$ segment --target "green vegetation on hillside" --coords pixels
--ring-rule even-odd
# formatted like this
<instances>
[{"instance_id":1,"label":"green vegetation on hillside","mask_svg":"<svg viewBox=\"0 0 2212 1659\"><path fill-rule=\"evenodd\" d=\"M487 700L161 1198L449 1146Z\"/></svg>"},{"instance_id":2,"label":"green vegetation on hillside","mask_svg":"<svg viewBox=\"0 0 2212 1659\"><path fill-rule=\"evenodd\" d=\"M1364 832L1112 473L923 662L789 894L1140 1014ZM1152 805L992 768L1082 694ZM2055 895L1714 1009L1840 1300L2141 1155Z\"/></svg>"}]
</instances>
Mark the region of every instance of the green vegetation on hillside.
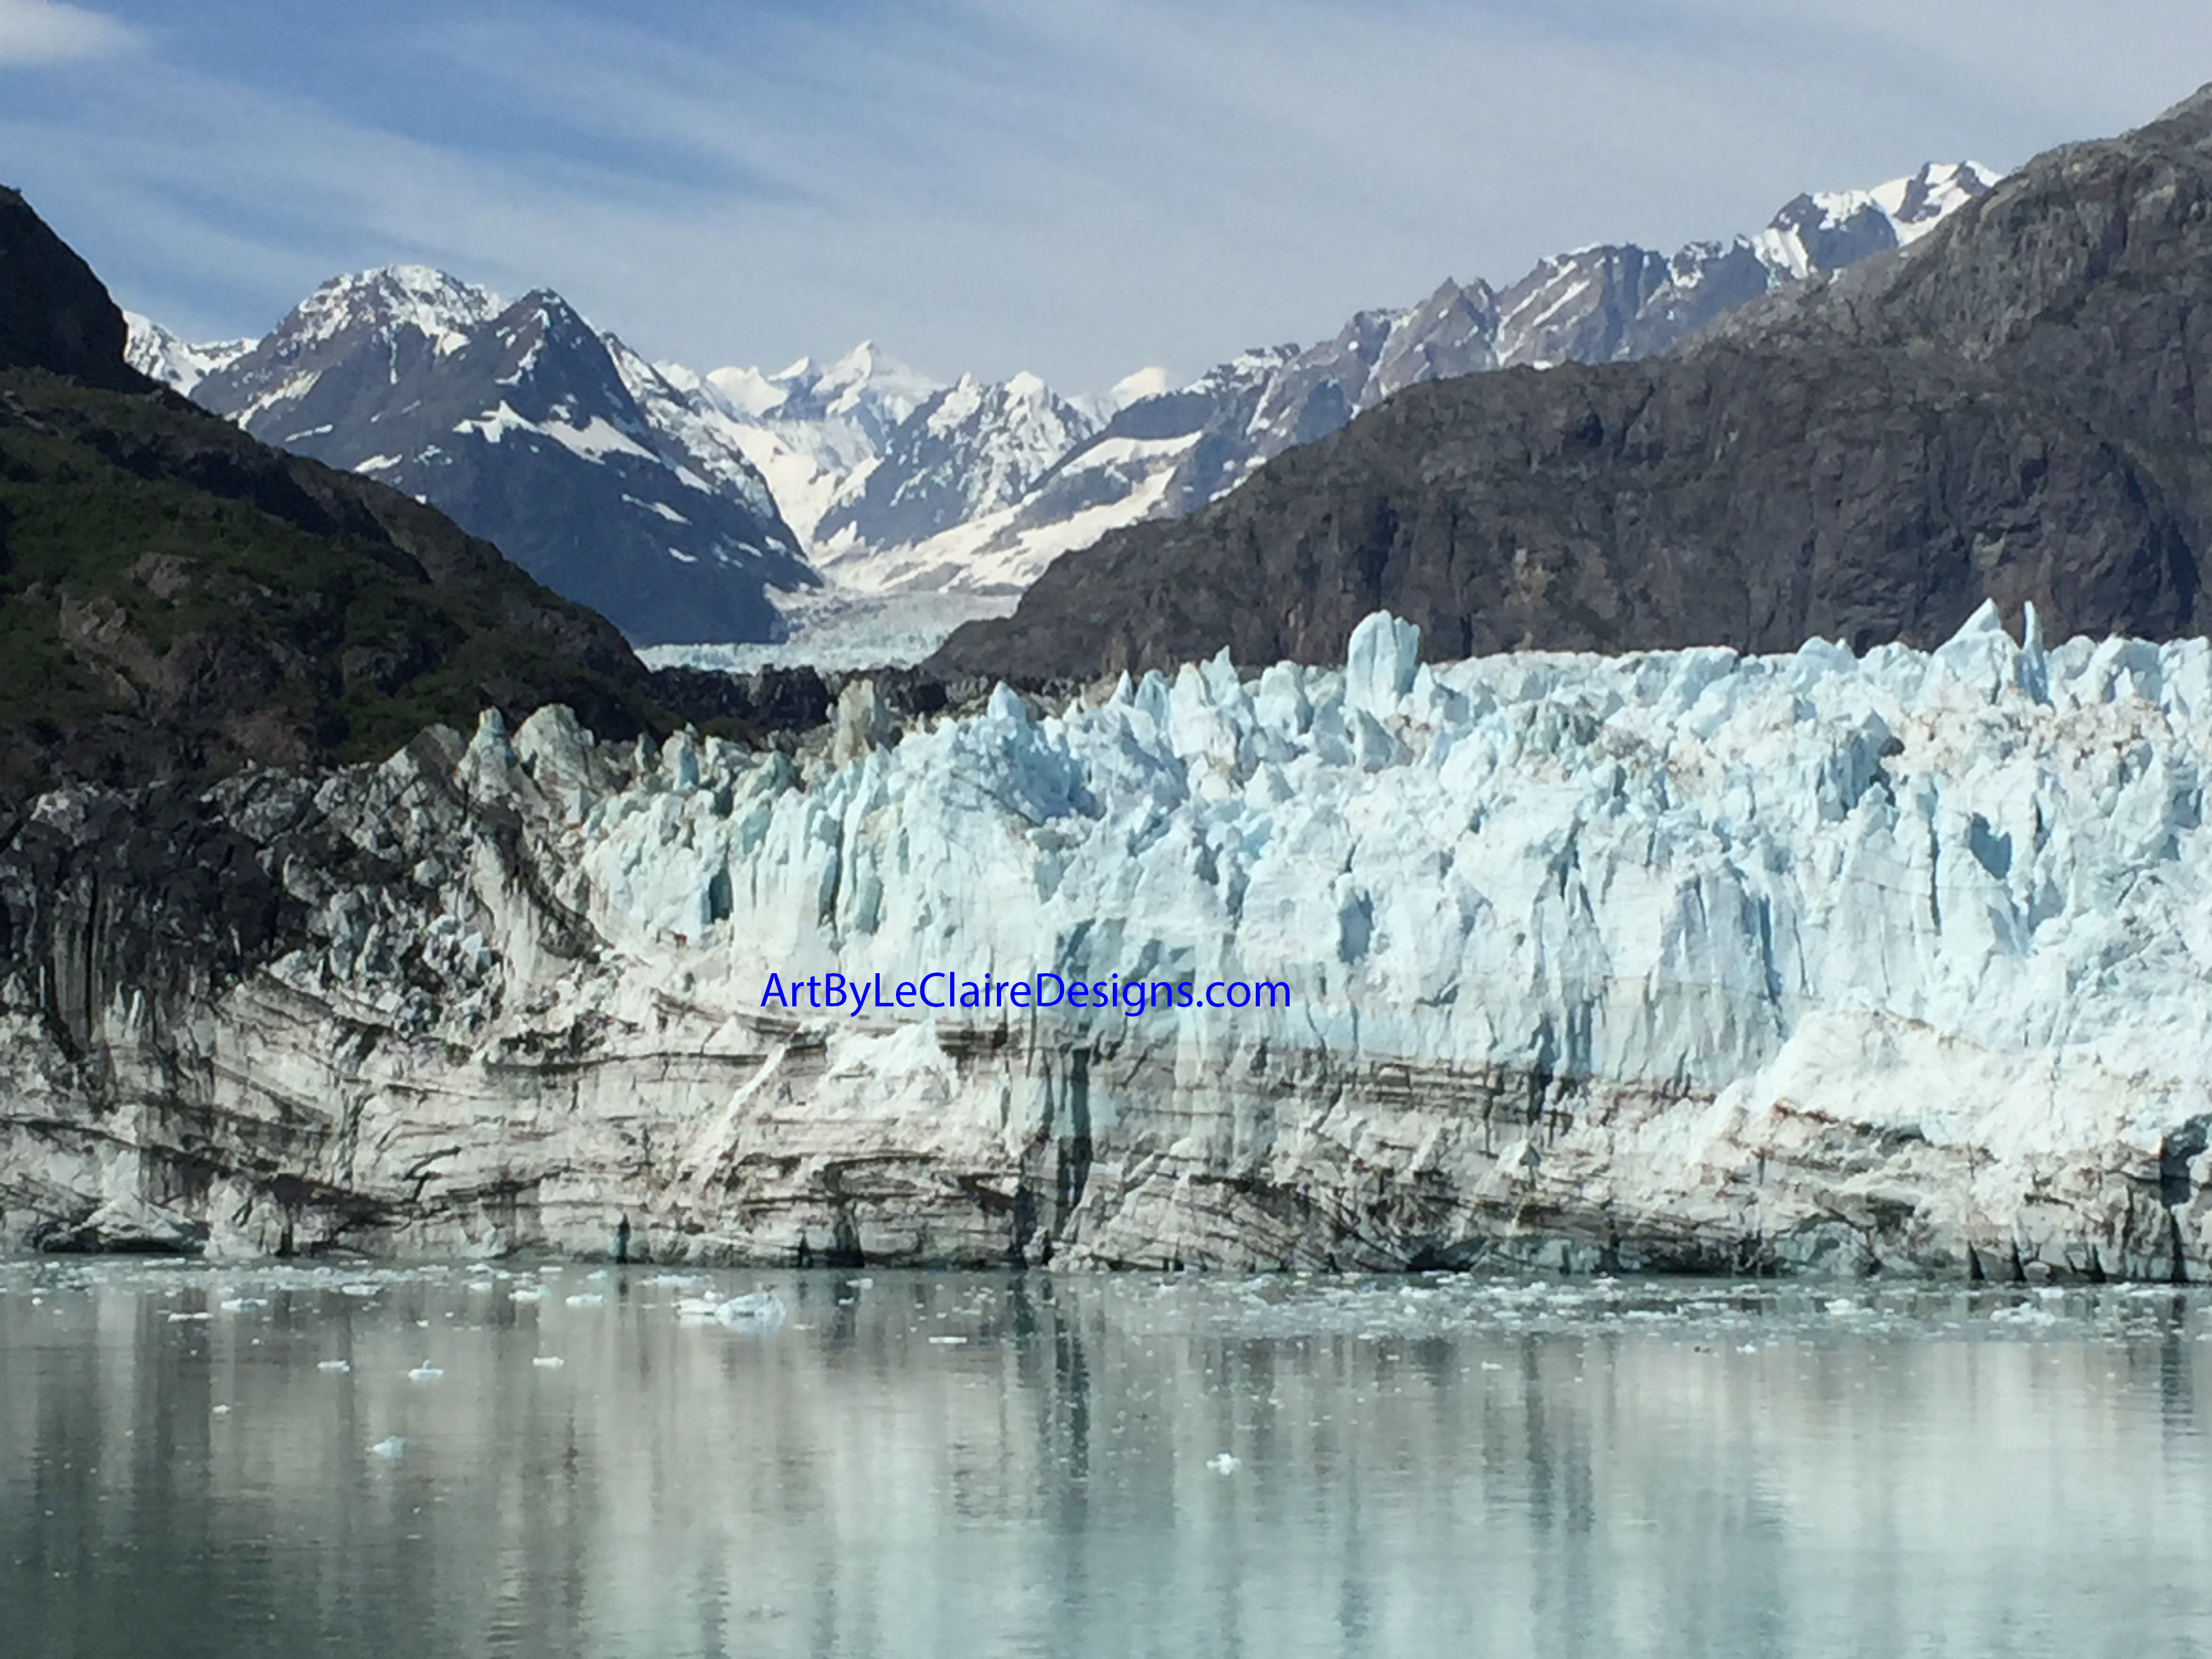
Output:
<instances>
[{"instance_id":1,"label":"green vegetation on hillside","mask_svg":"<svg viewBox=\"0 0 2212 1659\"><path fill-rule=\"evenodd\" d=\"M290 764L379 758L434 721L467 729L488 703L520 713L547 701L568 702L600 732L617 737L668 724L645 672L602 618L554 596L438 515L378 484L277 453L167 393L104 392L33 368L0 370L0 784L20 785L71 775L125 781L221 771L248 760Z\"/></svg>"}]
</instances>

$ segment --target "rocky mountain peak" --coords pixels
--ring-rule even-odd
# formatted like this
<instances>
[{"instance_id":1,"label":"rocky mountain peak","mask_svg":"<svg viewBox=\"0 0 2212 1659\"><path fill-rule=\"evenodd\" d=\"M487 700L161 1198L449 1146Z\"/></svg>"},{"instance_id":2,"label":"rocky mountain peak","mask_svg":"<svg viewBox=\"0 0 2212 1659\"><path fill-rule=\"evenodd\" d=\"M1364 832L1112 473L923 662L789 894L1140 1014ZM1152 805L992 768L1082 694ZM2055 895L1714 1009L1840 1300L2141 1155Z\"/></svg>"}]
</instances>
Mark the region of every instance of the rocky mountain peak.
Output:
<instances>
[{"instance_id":1,"label":"rocky mountain peak","mask_svg":"<svg viewBox=\"0 0 2212 1659\"><path fill-rule=\"evenodd\" d=\"M362 331L392 333L410 329L429 341L453 349L475 328L490 320L505 307L501 297L487 288L467 283L430 266L402 264L345 274L325 282L278 325L276 334L303 349Z\"/></svg>"}]
</instances>

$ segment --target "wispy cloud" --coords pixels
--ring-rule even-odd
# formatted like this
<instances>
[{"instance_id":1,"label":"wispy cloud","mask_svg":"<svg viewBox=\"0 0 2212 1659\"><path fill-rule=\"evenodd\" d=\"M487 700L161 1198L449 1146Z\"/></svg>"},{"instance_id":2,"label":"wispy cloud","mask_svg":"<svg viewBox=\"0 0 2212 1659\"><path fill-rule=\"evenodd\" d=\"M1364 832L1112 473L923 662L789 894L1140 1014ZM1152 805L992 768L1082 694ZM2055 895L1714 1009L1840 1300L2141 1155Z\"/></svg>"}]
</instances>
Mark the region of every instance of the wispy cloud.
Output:
<instances>
[{"instance_id":1,"label":"wispy cloud","mask_svg":"<svg viewBox=\"0 0 2212 1659\"><path fill-rule=\"evenodd\" d=\"M133 32L109 15L53 0L0 0L0 67L46 64L103 56L129 48L134 42Z\"/></svg>"},{"instance_id":2,"label":"wispy cloud","mask_svg":"<svg viewBox=\"0 0 2212 1659\"><path fill-rule=\"evenodd\" d=\"M1509 0L947 0L923 8L878 0L684 0L620 14L573 0L291 9L247 0L108 0L136 52L12 76L0 112L0 159L133 306L195 331L258 331L324 275L393 258L427 259L508 290L550 284L646 350L705 365L834 352L866 333L940 374L1035 368L1070 388L1098 387L1146 361L1192 372L1245 344L1316 337L1358 307L1410 301L1446 276L1510 277L1545 252L1613 237L1661 246L1754 227L1796 191L1873 182L1936 158L2014 163L2049 143L2138 123L2192 88L2191 63L2212 64L2212 9L2167 0L1566 0L1542 9ZM50 9L0 0L0 20Z\"/></svg>"}]
</instances>

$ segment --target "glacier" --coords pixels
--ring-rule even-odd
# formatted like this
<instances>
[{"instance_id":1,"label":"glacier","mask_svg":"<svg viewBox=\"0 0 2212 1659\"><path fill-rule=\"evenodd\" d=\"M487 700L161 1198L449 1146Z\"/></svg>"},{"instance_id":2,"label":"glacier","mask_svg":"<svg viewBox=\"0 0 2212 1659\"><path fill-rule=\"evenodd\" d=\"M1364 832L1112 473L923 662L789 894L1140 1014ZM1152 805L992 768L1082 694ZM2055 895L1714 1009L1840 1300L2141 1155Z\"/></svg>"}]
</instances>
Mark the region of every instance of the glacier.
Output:
<instances>
[{"instance_id":1,"label":"glacier","mask_svg":"<svg viewBox=\"0 0 2212 1659\"><path fill-rule=\"evenodd\" d=\"M1938 649L1809 645L1766 659L1712 647L1610 658L1534 653L1425 665L1411 625L1370 617L1338 668L1198 664L1052 702L998 687L980 707L899 726L866 679L845 685L834 726L785 752L682 732L662 744L597 743L562 709L424 736L386 763L316 780L242 775L210 798L303 918L280 950L240 972L173 973L156 986L98 965L100 921L52 922L51 956L91 988L57 1016L52 965L0 986L0 1242L263 1251L598 1251L626 1219L633 1258L1370 1270L1503 1264L1583 1271L1924 1272L1995 1279L2203 1279L2212 1271L2212 842L2202 817L2212 724L2212 643L2075 639L2046 649L2032 611L2016 641L1987 607ZM799 1013L761 1002L767 975L912 978L942 969L969 975L1287 980L1289 1009ZM46 797L33 817L59 841L95 835L81 791Z\"/></svg>"}]
</instances>

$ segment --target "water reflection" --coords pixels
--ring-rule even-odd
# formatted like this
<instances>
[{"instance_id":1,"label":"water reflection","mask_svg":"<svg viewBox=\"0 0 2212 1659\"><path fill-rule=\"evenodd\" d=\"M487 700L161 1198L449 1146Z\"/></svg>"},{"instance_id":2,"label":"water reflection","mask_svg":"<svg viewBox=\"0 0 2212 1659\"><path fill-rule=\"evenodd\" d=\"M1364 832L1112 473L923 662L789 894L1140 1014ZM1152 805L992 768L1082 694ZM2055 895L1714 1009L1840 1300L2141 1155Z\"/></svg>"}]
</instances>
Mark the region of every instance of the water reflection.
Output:
<instances>
[{"instance_id":1,"label":"water reflection","mask_svg":"<svg viewBox=\"0 0 2212 1659\"><path fill-rule=\"evenodd\" d=\"M775 1277L791 1317L765 1336L683 1321L680 1301L753 1288L751 1274L684 1282L653 1270L331 1272L0 1264L0 1648L11 1655L1244 1655L2119 1654L2202 1652L2212 1632L2212 1475L2201 1426L2212 1325L2201 1295L2110 1287L2063 1295L1893 1291L1879 1296L1723 1285L808 1273Z\"/></svg>"}]
</instances>

